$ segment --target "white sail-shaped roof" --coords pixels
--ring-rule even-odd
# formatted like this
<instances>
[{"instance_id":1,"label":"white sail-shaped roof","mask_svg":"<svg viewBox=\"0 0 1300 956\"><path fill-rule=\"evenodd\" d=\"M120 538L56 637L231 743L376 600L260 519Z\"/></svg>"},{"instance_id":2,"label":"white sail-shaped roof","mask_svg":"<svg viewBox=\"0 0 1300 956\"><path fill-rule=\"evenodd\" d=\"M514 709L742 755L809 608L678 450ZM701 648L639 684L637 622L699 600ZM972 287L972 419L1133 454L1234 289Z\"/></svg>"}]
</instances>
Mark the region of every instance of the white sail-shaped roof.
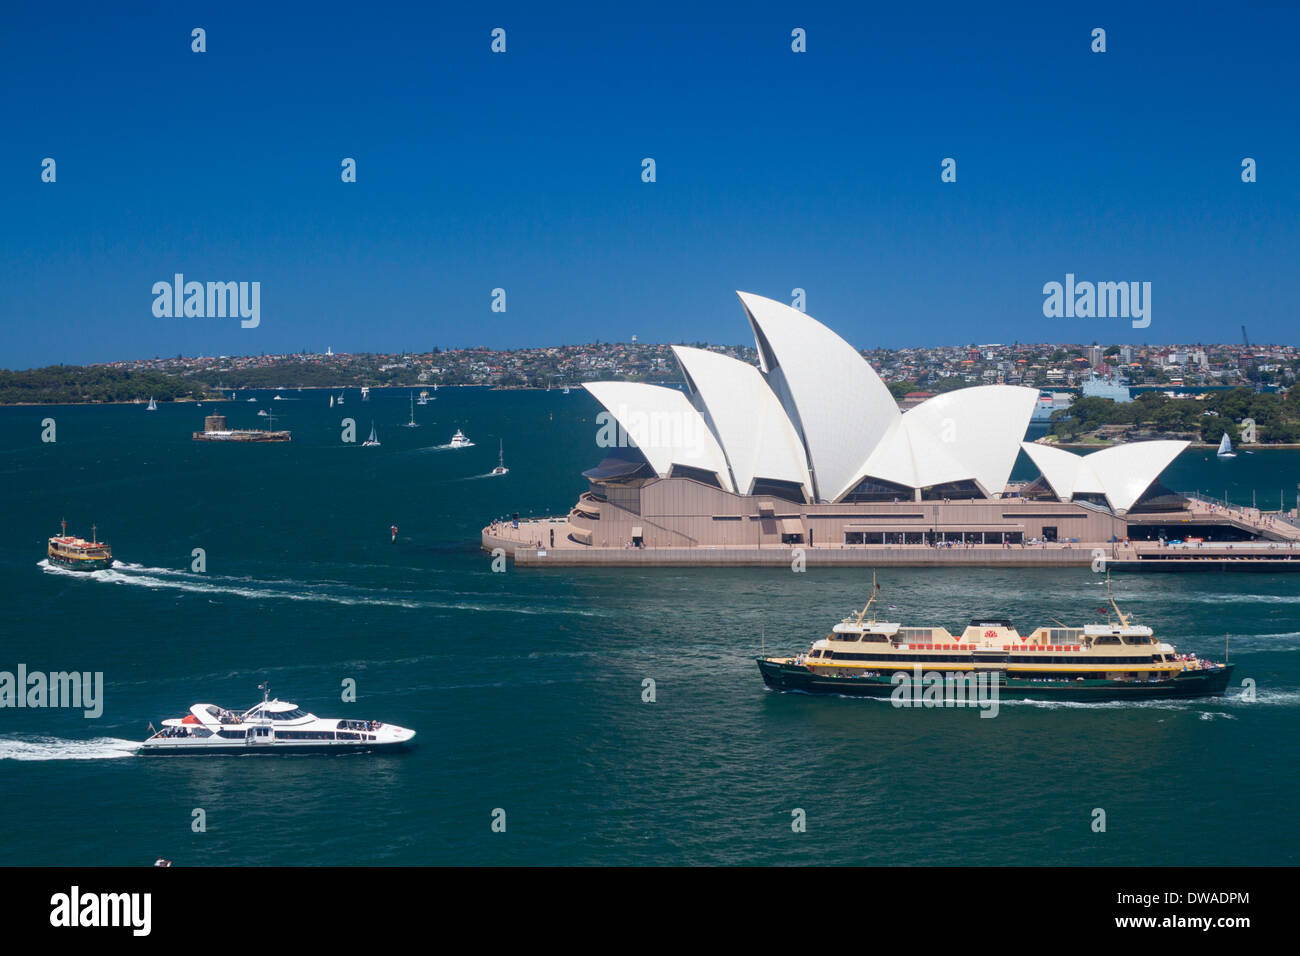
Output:
<instances>
[{"instance_id":1,"label":"white sail-shaped roof","mask_svg":"<svg viewBox=\"0 0 1300 956\"><path fill-rule=\"evenodd\" d=\"M601 403L645 457L658 476L667 478L675 464L716 473L720 487L728 491L734 490L725 456L701 414L681 391L649 384L621 382L585 383L585 388Z\"/></svg>"},{"instance_id":2,"label":"white sail-shaped roof","mask_svg":"<svg viewBox=\"0 0 1300 956\"><path fill-rule=\"evenodd\" d=\"M920 429L937 438L967 472L960 480L973 479L989 497L1002 494L1008 482L1038 399L1038 390L1019 386L990 385L966 388L934 396L906 412L903 417L914 431ZM923 474L920 488L942 483Z\"/></svg>"},{"instance_id":3,"label":"white sail-shaped roof","mask_svg":"<svg viewBox=\"0 0 1300 956\"><path fill-rule=\"evenodd\" d=\"M750 494L757 478L790 482L802 487L806 500L813 500L813 491L803 446L781 403L756 367L716 352L682 346L672 346L686 375L688 387L693 394L719 442L730 466L736 489L740 494Z\"/></svg>"},{"instance_id":4,"label":"white sail-shaped roof","mask_svg":"<svg viewBox=\"0 0 1300 956\"><path fill-rule=\"evenodd\" d=\"M1006 486L1037 401L1037 390L1015 386L995 385L967 388L936 396L905 412L867 456L847 490L852 490L862 478L870 477L919 489L959 481L974 481L987 496L1001 495Z\"/></svg>"},{"instance_id":5,"label":"white sail-shaped roof","mask_svg":"<svg viewBox=\"0 0 1300 956\"><path fill-rule=\"evenodd\" d=\"M852 490L866 476L915 489L970 478L969 471L936 436L929 433L914 420L903 414L890 428L872 452L846 491Z\"/></svg>"},{"instance_id":6,"label":"white sail-shaped roof","mask_svg":"<svg viewBox=\"0 0 1300 956\"><path fill-rule=\"evenodd\" d=\"M738 292L756 336L761 367L801 436L808 453L819 500L835 501L854 484L865 453L874 448L900 416L896 401L874 370L850 344L815 319L783 303L748 293Z\"/></svg>"},{"instance_id":7,"label":"white sail-shaped roof","mask_svg":"<svg viewBox=\"0 0 1300 956\"><path fill-rule=\"evenodd\" d=\"M1059 499L1067 501L1079 494L1102 494L1116 513L1126 513L1156 480L1160 474L1190 443L1183 441L1160 440L1117 445L1081 456L1050 446L1026 442L1022 446Z\"/></svg>"},{"instance_id":8,"label":"white sail-shaped roof","mask_svg":"<svg viewBox=\"0 0 1300 956\"><path fill-rule=\"evenodd\" d=\"M1191 442L1185 441L1159 440L1122 444L1087 454L1086 459L1103 488L1107 498L1116 511L1126 512Z\"/></svg>"}]
</instances>

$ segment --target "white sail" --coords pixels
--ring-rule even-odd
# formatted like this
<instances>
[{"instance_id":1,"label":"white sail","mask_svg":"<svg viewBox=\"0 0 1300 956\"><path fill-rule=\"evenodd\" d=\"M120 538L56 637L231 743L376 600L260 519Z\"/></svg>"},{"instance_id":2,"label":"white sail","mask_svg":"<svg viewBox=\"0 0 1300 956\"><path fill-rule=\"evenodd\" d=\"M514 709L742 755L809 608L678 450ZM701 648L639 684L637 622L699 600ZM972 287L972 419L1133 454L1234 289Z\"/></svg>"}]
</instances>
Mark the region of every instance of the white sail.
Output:
<instances>
[{"instance_id":1,"label":"white sail","mask_svg":"<svg viewBox=\"0 0 1300 956\"><path fill-rule=\"evenodd\" d=\"M1217 454L1224 457L1232 455L1232 445L1228 433L1225 431L1222 436L1218 449Z\"/></svg>"}]
</instances>

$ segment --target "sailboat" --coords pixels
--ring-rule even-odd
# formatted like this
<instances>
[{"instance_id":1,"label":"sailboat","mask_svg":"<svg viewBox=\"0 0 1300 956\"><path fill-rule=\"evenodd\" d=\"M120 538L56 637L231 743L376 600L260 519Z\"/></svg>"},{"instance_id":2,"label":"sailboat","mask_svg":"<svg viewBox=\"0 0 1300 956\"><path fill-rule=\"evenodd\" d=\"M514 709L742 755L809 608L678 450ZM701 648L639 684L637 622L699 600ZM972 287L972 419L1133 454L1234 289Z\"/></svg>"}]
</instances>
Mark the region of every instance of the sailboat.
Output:
<instances>
[{"instance_id":1,"label":"sailboat","mask_svg":"<svg viewBox=\"0 0 1300 956\"><path fill-rule=\"evenodd\" d=\"M361 391L361 398L363 402L369 401L369 386L362 386Z\"/></svg>"},{"instance_id":2,"label":"sailboat","mask_svg":"<svg viewBox=\"0 0 1300 956\"><path fill-rule=\"evenodd\" d=\"M372 420L372 427L369 438L365 442L361 443L363 447L371 447L380 446L380 441L378 440L376 430Z\"/></svg>"},{"instance_id":3,"label":"sailboat","mask_svg":"<svg viewBox=\"0 0 1300 956\"><path fill-rule=\"evenodd\" d=\"M410 397L411 402L410 417L408 422L404 427L412 428L419 427L414 418L414 397L413 393Z\"/></svg>"},{"instance_id":4,"label":"sailboat","mask_svg":"<svg viewBox=\"0 0 1300 956\"><path fill-rule=\"evenodd\" d=\"M345 392L341 391L339 397L338 395L337 404L340 406L344 404L344 393Z\"/></svg>"},{"instance_id":5,"label":"sailboat","mask_svg":"<svg viewBox=\"0 0 1300 956\"><path fill-rule=\"evenodd\" d=\"M1236 454L1233 451L1229 435L1226 430L1222 436L1217 452L1217 458L1235 458Z\"/></svg>"},{"instance_id":6,"label":"sailboat","mask_svg":"<svg viewBox=\"0 0 1300 956\"><path fill-rule=\"evenodd\" d=\"M153 397L151 396L146 411L156 411L157 409L156 403Z\"/></svg>"},{"instance_id":7,"label":"sailboat","mask_svg":"<svg viewBox=\"0 0 1300 956\"><path fill-rule=\"evenodd\" d=\"M333 395L331 393L330 400L330 407L333 408L335 404L335 399Z\"/></svg>"},{"instance_id":8,"label":"sailboat","mask_svg":"<svg viewBox=\"0 0 1300 956\"><path fill-rule=\"evenodd\" d=\"M508 474L508 469L504 466L503 455L503 440L499 446L499 462L497 467L493 469L490 473L493 476L502 476Z\"/></svg>"},{"instance_id":9,"label":"sailboat","mask_svg":"<svg viewBox=\"0 0 1300 956\"><path fill-rule=\"evenodd\" d=\"M418 403L421 405L427 405L429 398L427 390L421 390Z\"/></svg>"}]
</instances>

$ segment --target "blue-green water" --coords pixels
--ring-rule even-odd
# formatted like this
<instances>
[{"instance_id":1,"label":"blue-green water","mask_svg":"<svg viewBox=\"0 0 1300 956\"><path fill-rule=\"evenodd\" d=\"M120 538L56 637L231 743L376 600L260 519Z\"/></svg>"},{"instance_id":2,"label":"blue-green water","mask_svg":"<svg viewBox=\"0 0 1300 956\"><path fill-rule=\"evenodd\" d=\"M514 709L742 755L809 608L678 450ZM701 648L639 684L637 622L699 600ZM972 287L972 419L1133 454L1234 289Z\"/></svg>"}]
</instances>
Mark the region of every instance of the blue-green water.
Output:
<instances>
[{"instance_id":1,"label":"blue-green water","mask_svg":"<svg viewBox=\"0 0 1300 956\"><path fill-rule=\"evenodd\" d=\"M330 410L327 392L284 392L298 401L221 404L235 426L265 425L255 409L272 408L295 439L286 445L238 446L191 442L206 406L0 408L0 464L6 513L0 532L0 669L103 671L107 704L98 721L68 710L0 709L0 785L7 827L0 864L147 864L161 854L180 865L522 863L1295 864L1300 830L1291 806L1300 776L1300 576L1219 573L1116 577L1121 602L1182 649L1220 657L1228 634L1239 677L1256 680L1259 699L1139 705L1004 705L995 720L971 710L898 710L883 702L775 694L764 689L752 659L760 650L798 651L866 597L869 570L718 569L493 571L476 544L479 527L497 514L564 513L585 485L578 472L596 462L594 405L585 394L441 389L409 431L407 392L386 392ZM199 701L248 707L267 678L276 694L325 716L372 717L416 728L419 746L407 755L160 760L118 755L120 746ZM1091 620L1102 593L1088 570L891 570L881 584L902 621L962 626L970 612L1005 612L1020 624ZM1270 506L1300 479L1300 453L1272 451L1223 462L1192 451L1168 470L1167 483ZM63 516L77 534L97 523L122 567L90 576L42 570L45 542ZM361 438L376 420L383 446L367 450L338 441L343 416L355 416ZM435 450L459 425L479 444L466 451ZM509 476L488 479L500 437L504 439ZM343 679L357 680L358 703L340 701ZM57 443L40 442L44 417L56 419ZM807 833L791 832L792 809L807 811ZM193 548L206 550L207 572L190 572ZM191 832L193 809L206 810L207 832ZM506 810L506 833L491 832L493 809ZM1092 832L1093 808L1106 810L1106 833ZM644 679L656 681L656 702L642 702Z\"/></svg>"}]
</instances>

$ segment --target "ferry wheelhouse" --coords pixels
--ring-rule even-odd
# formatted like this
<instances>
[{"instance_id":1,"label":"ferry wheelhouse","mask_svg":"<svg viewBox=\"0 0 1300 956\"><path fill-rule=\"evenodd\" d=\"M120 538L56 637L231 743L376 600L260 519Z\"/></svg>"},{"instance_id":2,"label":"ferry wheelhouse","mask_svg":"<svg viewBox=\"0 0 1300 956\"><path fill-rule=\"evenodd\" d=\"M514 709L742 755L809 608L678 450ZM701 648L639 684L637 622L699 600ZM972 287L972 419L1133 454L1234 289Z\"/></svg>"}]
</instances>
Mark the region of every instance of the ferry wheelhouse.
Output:
<instances>
[{"instance_id":1,"label":"ferry wheelhouse","mask_svg":"<svg viewBox=\"0 0 1300 956\"><path fill-rule=\"evenodd\" d=\"M956 636L943 627L918 627L880 621L870 613L876 598L877 586L863 611L836 624L830 634L796 657L763 657L756 659L766 685L777 690L862 696L889 697L902 674L942 672L984 675L1004 698L1083 701L1104 701L1223 696L1234 665L1210 662L1191 654L1179 654L1173 645L1157 639L1150 627L1134 624L1108 593L1108 600L1116 617L1101 625L1038 627L1023 636L1006 617L976 617Z\"/></svg>"},{"instance_id":2,"label":"ferry wheelhouse","mask_svg":"<svg viewBox=\"0 0 1300 956\"><path fill-rule=\"evenodd\" d=\"M92 525L92 540L88 541L82 538L67 534L65 519L61 524L62 534L48 538L47 556L50 564L67 569L81 571L93 571L106 569L112 566L113 560L111 549L106 542L97 542L97 528Z\"/></svg>"},{"instance_id":3,"label":"ferry wheelhouse","mask_svg":"<svg viewBox=\"0 0 1300 956\"><path fill-rule=\"evenodd\" d=\"M413 730L375 720L320 718L298 707L295 703L268 698L265 692L263 701L241 713L204 703L193 705L186 717L165 719L161 728L140 745L139 753L149 755L305 753L402 750L409 746L415 734Z\"/></svg>"}]
</instances>

